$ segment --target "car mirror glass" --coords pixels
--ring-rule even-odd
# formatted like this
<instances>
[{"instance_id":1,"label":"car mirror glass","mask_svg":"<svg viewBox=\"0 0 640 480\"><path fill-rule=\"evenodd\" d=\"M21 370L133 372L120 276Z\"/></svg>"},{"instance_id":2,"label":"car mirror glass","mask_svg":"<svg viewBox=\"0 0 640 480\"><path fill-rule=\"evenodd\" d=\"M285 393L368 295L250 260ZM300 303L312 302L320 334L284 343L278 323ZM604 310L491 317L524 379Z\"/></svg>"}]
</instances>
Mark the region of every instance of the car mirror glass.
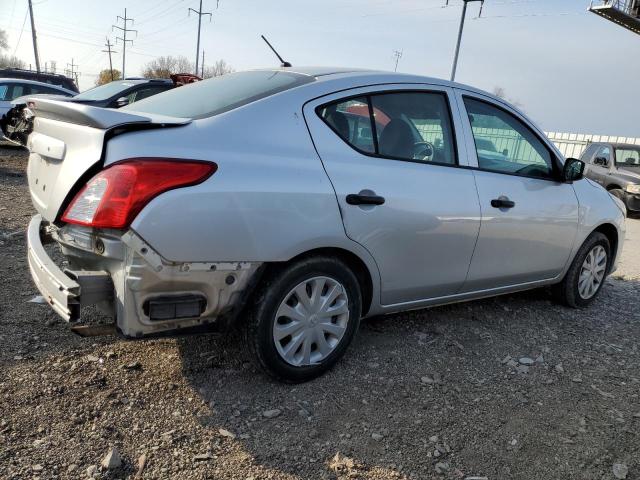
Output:
<instances>
[{"instance_id":1,"label":"car mirror glass","mask_svg":"<svg viewBox=\"0 0 640 480\"><path fill-rule=\"evenodd\" d=\"M579 180L583 178L586 164L580 160L573 158L568 158L565 162L563 168L563 180L567 182L571 182Z\"/></svg>"}]
</instances>

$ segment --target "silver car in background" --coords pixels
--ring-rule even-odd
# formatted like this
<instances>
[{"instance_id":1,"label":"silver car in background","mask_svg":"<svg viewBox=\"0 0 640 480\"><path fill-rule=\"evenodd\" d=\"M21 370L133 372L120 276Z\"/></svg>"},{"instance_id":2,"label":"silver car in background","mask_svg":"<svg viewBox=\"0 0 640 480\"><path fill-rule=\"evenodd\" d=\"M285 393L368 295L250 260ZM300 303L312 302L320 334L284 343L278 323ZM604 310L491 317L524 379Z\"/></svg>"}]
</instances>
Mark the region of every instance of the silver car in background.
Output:
<instances>
[{"instance_id":1,"label":"silver car in background","mask_svg":"<svg viewBox=\"0 0 640 480\"><path fill-rule=\"evenodd\" d=\"M53 309L68 321L80 321L82 307L96 304L113 317L119 333L130 338L216 326L243 325L248 346L264 371L289 383L308 380L327 370L346 352L362 318L552 285L557 299L572 307L584 307L593 301L618 260L625 233L624 205L582 175L584 163L563 157L537 126L504 101L471 87L425 77L382 72L319 68L286 69L238 72L172 90L116 111L35 98L33 133L29 136L29 187L37 213L28 226L29 263L33 279ZM64 272L49 256L42 244L56 241L68 263Z\"/></svg>"}]
</instances>

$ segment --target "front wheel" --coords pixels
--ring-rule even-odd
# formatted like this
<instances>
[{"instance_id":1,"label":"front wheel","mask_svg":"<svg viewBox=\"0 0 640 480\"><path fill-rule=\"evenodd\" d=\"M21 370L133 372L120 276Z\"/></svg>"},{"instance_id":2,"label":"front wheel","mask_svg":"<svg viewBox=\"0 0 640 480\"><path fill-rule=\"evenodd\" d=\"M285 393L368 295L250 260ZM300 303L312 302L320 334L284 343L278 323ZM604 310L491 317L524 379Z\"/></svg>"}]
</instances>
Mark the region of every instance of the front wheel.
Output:
<instances>
[{"instance_id":1,"label":"front wheel","mask_svg":"<svg viewBox=\"0 0 640 480\"><path fill-rule=\"evenodd\" d=\"M246 341L260 368L276 379L293 383L308 381L329 370L344 354L355 335L359 324L362 306L361 294L356 277L346 264L339 260L329 257L313 257L291 264L268 276L256 295L249 313L249 319L246 326Z\"/></svg>"},{"instance_id":2,"label":"front wheel","mask_svg":"<svg viewBox=\"0 0 640 480\"><path fill-rule=\"evenodd\" d=\"M587 306L593 302L601 289L608 273L611 259L611 250L609 241L606 236L598 232L593 232L585 241L577 253L569 269L562 282L554 287L554 296L562 303L574 308Z\"/></svg>"}]
</instances>

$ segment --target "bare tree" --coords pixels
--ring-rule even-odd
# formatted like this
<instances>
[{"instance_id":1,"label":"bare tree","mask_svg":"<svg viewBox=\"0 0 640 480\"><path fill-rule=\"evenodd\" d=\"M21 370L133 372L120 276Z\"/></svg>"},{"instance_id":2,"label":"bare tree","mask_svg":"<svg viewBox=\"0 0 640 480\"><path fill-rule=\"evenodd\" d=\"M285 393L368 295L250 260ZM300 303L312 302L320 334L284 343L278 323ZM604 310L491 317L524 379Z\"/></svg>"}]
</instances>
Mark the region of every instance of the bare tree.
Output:
<instances>
[{"instance_id":1,"label":"bare tree","mask_svg":"<svg viewBox=\"0 0 640 480\"><path fill-rule=\"evenodd\" d=\"M0 29L0 68L26 68L26 63L20 59L15 56L2 53L1 52L8 49L9 45L7 35L5 31Z\"/></svg>"},{"instance_id":2,"label":"bare tree","mask_svg":"<svg viewBox=\"0 0 640 480\"><path fill-rule=\"evenodd\" d=\"M171 74L182 73L187 73L193 71L194 67L192 63L184 56L172 57L174 56L161 56L146 64L142 73L145 78L169 78Z\"/></svg>"},{"instance_id":3,"label":"bare tree","mask_svg":"<svg viewBox=\"0 0 640 480\"><path fill-rule=\"evenodd\" d=\"M6 50L8 47L8 40L6 32L4 30L0 30L0 50Z\"/></svg>"},{"instance_id":4,"label":"bare tree","mask_svg":"<svg viewBox=\"0 0 640 480\"><path fill-rule=\"evenodd\" d=\"M203 78L210 78L219 76L236 71L223 59L221 59L217 61L216 60L215 64L209 67L205 67Z\"/></svg>"},{"instance_id":5,"label":"bare tree","mask_svg":"<svg viewBox=\"0 0 640 480\"><path fill-rule=\"evenodd\" d=\"M516 107L521 110L524 110L523 106L520 102L513 98L508 97L504 88L500 86L496 86L492 91L493 95L507 101Z\"/></svg>"},{"instance_id":6,"label":"bare tree","mask_svg":"<svg viewBox=\"0 0 640 480\"><path fill-rule=\"evenodd\" d=\"M0 68L26 68L26 63L22 60L15 56L3 54L0 54Z\"/></svg>"},{"instance_id":7,"label":"bare tree","mask_svg":"<svg viewBox=\"0 0 640 480\"><path fill-rule=\"evenodd\" d=\"M492 92L496 97L498 97L504 99L506 99L506 92L504 88L499 86L495 86Z\"/></svg>"}]
</instances>

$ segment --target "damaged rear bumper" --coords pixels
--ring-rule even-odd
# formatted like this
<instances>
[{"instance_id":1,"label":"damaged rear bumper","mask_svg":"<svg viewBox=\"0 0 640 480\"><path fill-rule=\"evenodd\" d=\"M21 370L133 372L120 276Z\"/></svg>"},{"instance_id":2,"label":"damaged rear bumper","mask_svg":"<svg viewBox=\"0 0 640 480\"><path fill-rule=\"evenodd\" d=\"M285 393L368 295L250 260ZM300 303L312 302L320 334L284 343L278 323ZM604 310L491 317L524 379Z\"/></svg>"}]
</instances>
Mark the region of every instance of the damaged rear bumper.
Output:
<instances>
[{"instance_id":1,"label":"damaged rear bumper","mask_svg":"<svg viewBox=\"0 0 640 480\"><path fill-rule=\"evenodd\" d=\"M255 281L261 262L172 262L163 258L134 232L104 231L71 225L60 228L46 224L38 214L30 222L28 231L29 265L34 282L51 307L67 321L81 320L81 311L83 307L95 304L105 313L115 319L117 328L124 336L137 338L153 334L163 333L228 321L238 312ZM62 271L45 251L43 244L53 241L58 243L70 267Z\"/></svg>"},{"instance_id":2,"label":"damaged rear bumper","mask_svg":"<svg viewBox=\"0 0 640 480\"><path fill-rule=\"evenodd\" d=\"M80 317L80 310L82 306L110 300L112 296L113 287L108 273L103 271L92 271L76 272L68 270L62 271L49 256L44 247L42 237L47 235L43 228L41 216L37 214L29 223L27 234L28 254L28 262L32 278L41 294L54 310L58 314L67 321L77 321Z\"/></svg>"}]
</instances>

